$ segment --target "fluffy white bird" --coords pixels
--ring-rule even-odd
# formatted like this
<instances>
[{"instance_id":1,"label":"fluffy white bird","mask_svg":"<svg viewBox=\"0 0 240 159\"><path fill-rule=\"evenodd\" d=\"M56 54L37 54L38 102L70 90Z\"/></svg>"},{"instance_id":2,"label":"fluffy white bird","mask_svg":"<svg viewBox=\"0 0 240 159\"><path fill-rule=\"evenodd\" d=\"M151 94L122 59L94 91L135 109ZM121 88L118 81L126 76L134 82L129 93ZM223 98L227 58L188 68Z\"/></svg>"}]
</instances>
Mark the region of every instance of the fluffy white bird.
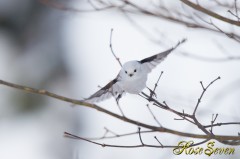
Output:
<instances>
[{"instance_id":1,"label":"fluffy white bird","mask_svg":"<svg viewBox=\"0 0 240 159\"><path fill-rule=\"evenodd\" d=\"M178 42L178 44L170 49L165 51L149 57L141 60L142 61L133 60L135 61L129 61L125 63L124 64L121 69L116 78L111 81L105 86L92 95L88 98L87 97L84 101L92 103L99 102L109 98L112 96L118 101L122 96L124 93L139 94L146 87L146 83L148 75L151 71L154 68L164 60L167 56L168 55L181 44L187 40L185 39L181 40L183 41Z\"/></svg>"}]
</instances>

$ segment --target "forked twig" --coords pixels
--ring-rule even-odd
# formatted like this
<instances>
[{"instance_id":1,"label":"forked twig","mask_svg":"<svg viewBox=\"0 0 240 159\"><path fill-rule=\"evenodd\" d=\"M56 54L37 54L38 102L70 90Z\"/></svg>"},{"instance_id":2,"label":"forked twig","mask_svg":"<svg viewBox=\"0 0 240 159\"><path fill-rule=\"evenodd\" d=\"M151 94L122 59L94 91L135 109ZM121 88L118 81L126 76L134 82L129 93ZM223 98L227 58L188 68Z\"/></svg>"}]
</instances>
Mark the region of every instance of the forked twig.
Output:
<instances>
[{"instance_id":1,"label":"forked twig","mask_svg":"<svg viewBox=\"0 0 240 159\"><path fill-rule=\"evenodd\" d=\"M202 87L203 90L197 102L197 103L193 112L193 115L195 115L199 105L200 104L203 97L203 96L208 88L216 81L220 79L220 76L218 77L208 84L207 87L204 87L202 81L200 81L200 83Z\"/></svg>"}]
</instances>

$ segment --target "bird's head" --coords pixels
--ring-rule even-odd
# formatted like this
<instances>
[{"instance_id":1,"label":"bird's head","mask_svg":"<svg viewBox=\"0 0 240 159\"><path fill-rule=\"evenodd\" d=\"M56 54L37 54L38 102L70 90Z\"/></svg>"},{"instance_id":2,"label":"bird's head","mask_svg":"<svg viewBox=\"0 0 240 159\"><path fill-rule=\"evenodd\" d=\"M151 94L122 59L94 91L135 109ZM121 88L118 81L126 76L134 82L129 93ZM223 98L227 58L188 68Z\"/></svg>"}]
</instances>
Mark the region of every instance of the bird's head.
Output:
<instances>
[{"instance_id":1,"label":"bird's head","mask_svg":"<svg viewBox=\"0 0 240 159\"><path fill-rule=\"evenodd\" d=\"M140 74L141 70L141 64L137 61L128 61L130 62L126 62L122 67L121 72L121 76L124 77L131 79L137 78Z\"/></svg>"}]
</instances>

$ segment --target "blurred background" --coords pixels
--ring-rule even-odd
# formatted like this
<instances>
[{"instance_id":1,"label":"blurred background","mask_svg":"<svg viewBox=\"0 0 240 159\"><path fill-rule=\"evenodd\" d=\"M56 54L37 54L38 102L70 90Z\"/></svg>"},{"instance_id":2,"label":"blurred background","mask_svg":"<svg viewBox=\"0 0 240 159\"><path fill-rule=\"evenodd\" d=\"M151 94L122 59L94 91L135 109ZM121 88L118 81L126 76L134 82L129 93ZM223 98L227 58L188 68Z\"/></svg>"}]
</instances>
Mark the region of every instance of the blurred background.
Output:
<instances>
[{"instance_id":1,"label":"blurred background","mask_svg":"<svg viewBox=\"0 0 240 159\"><path fill-rule=\"evenodd\" d=\"M179 18L170 11L184 10L187 15L193 15L197 12L183 6L180 1L171 2L167 1L141 1L136 4L151 11L159 7L155 15L144 14L134 7L126 10L120 9L121 1L115 2L90 1L86 0L57 1L44 0L40 1L22 0L0 0L0 79L19 84L50 91L60 95L76 99L87 97L99 89L98 85L103 86L115 77L121 68L111 53L109 45L111 27L114 29L112 43L114 51L123 63L130 60L139 60L165 50L173 46L182 39L187 37L188 41L172 54L149 75L147 86L153 88L161 71L165 71L156 90L158 99L166 102L173 108L179 111L192 112L203 89L198 81L202 81L205 86L214 79L221 75L221 79L210 87L202 101L197 114L198 119L205 124L210 124L212 114L219 114L216 122L225 122L240 121L240 100L240 76L239 71L240 65L239 42L226 36L215 27L198 19L197 24L210 29L199 29L189 27L158 16L162 14ZM174 156L171 149L138 148L134 149L105 148L82 141L69 139L63 136L64 131L85 137L101 137L105 132L104 127L118 134L138 131L137 127L113 118L97 111L63 102L43 96L30 94L4 86L0 86L0 158L7 159L43 159L81 159L102 158L106 159L117 158L136 158L140 159L149 158L155 159L162 158L209 158L208 156ZM120 99L120 105L127 117L152 125L157 125L146 106L147 102L138 96L129 94ZM202 133L197 128L184 121L173 120L176 116L150 105L156 116L163 126L176 130L187 132ZM157 144L153 136L156 135L163 144L174 145L180 141L189 139L167 134L156 134L142 135L144 142L150 144ZM210 8L227 17L232 18L232 15L227 12L226 6L234 10L234 1L221 1L201 2L202 6L206 5ZM99 141L103 143L130 145L135 145L140 143L138 136ZM214 133L224 135L236 135L240 130L238 126L215 127ZM228 32L240 33L239 27L223 23L214 19L213 23ZM107 109L120 114L113 98L108 100L98 104ZM235 155L230 157L234 159L240 156L239 147L236 147ZM210 157L228 159L230 156L219 155ZM208 21L213 19L199 13L201 17ZM224 145L217 143L216 146L224 147Z\"/></svg>"}]
</instances>

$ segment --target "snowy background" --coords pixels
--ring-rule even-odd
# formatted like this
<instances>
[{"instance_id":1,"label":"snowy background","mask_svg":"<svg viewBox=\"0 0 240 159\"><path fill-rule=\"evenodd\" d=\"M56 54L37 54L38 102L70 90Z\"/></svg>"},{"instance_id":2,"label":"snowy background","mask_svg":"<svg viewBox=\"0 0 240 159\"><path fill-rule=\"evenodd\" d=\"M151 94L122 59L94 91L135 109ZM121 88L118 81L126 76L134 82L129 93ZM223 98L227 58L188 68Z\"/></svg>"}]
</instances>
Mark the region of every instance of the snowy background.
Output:
<instances>
[{"instance_id":1,"label":"snowy background","mask_svg":"<svg viewBox=\"0 0 240 159\"><path fill-rule=\"evenodd\" d=\"M130 60L139 60L165 50L173 46L182 39L187 37L188 41L172 54L150 74L146 85L152 89L161 71L165 71L156 92L160 101L164 100L175 109L191 113L202 90L199 80L206 84L221 75L221 79L212 85L204 97L197 114L201 122L209 124L213 114L219 113L218 122L240 121L240 109L239 104L240 87L239 60L220 62L209 62L186 57L179 54L179 50L188 51L196 55L220 58L224 55L217 45L216 41L224 47L228 53L235 56L239 54L239 45L225 37L218 34L210 34L206 31L197 31L165 21L160 20L152 17L136 15L130 15L143 28L165 45L153 43L122 14L114 10L110 10L99 12L87 12L83 13L59 10L43 5L37 1L25 0L0 0L0 79L37 88L42 88L61 95L77 99L87 97L98 90L98 85L103 86L115 77L121 68L112 55L109 47L110 29L114 29L112 42L114 51L123 63ZM0 86L0 93L1 97L0 104L0 158L7 159L17 159L21 158L28 159L87 159L102 158L106 159L135 158L141 159L148 158L156 159L161 158L190 158L194 157L209 158L205 156L174 156L171 149L138 148L132 149L104 148L82 141L68 139L63 137L63 132L67 131L81 136L90 137L101 136L104 132L104 126L119 134L136 131L137 127L120 121L111 117L93 110L77 106L73 108L70 104L49 98L25 93L5 86ZM133 119L157 126L146 106L147 102L138 96L128 94L121 99L120 103L125 115ZM188 132L201 133L198 129L184 121L174 121L175 116L170 113L151 107L161 124L168 128ZM152 135L143 135L143 142L157 144L153 136L156 135L163 144L177 144L182 138L167 134L156 134ZM139 144L138 135L120 139L99 141L105 143L131 145ZM227 135L236 135L239 130L239 126L216 128L215 132ZM113 98L98 104L119 114L119 111ZM236 147L235 156L214 156L210 158L239 158L240 154L239 148ZM76 8L85 6L87 1L75 1L71 4ZM175 2L172 7L177 7L181 2ZM172 41L166 40L165 36Z\"/></svg>"}]
</instances>

